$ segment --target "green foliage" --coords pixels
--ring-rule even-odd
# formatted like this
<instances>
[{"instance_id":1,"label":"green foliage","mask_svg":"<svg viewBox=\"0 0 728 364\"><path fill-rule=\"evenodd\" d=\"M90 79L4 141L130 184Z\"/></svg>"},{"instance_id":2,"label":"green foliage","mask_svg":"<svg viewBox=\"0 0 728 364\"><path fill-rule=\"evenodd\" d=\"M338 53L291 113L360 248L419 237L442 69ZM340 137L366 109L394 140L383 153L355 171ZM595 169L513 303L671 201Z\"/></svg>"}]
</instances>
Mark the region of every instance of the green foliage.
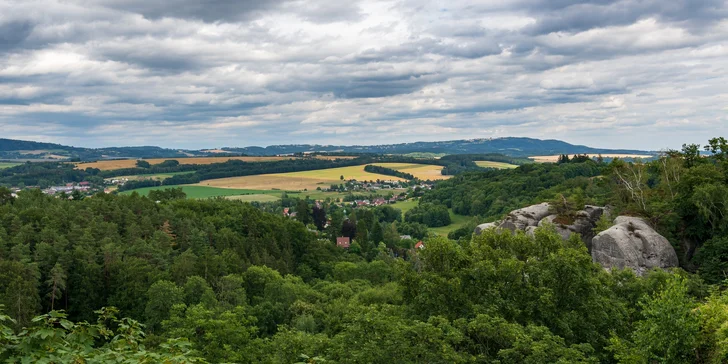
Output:
<instances>
[{"instance_id":1,"label":"green foliage","mask_svg":"<svg viewBox=\"0 0 728 364\"><path fill-rule=\"evenodd\" d=\"M143 168L147 169L151 167L151 165L148 161L142 160L141 159L136 161L136 167L141 168Z\"/></svg>"},{"instance_id":2,"label":"green foliage","mask_svg":"<svg viewBox=\"0 0 728 364\"><path fill-rule=\"evenodd\" d=\"M225 200L149 199L133 193L128 196L99 195L77 201L58 199L31 190L0 203L0 300L8 315L0 314L0 362L201 362L198 355L211 362L310 363L338 362L359 363L577 363L726 362L728 353L728 295L702 282L721 284L725 278L726 243L723 194L727 180L717 140L714 156L692 160L685 153L667 152L653 163L614 162L611 168L579 156L561 164L524 165L515 170L468 173L437 184L405 217L394 207L347 210L347 221L342 210L325 204L310 211L311 201L284 198L286 206L299 211L299 221L264 212L248 204ZM681 270L656 270L641 278L628 270L606 271L594 263L583 243L575 237L565 241L550 227L537 228L533 236L489 230L472 237L473 225L496 218L505 211L557 198L556 213L568 217L584 203L611 203L620 214L641 214L674 242L695 245L698 276ZM480 215L448 238L428 236L426 225L442 224L449 207L461 214ZM616 172L642 173L643 203L634 198ZM207 173L257 171L256 166L228 165ZM350 249L337 248L332 239L342 234L356 238ZM413 241L399 238L406 234L425 241L425 249L412 249ZM115 305L127 319L117 320L113 309L102 310L98 321L92 312ZM467 158L449 158L448 163L468 168ZM302 222L313 222L319 230L311 233ZM611 224L604 217L597 231ZM139 320L148 324L145 335Z\"/></svg>"},{"instance_id":3,"label":"green foliage","mask_svg":"<svg viewBox=\"0 0 728 364\"><path fill-rule=\"evenodd\" d=\"M693 312L696 306L695 300L688 296L688 288L685 280L678 277L670 277L664 289L640 302L643 318L635 324L635 330L631 335L631 340L621 339L613 336L611 348L615 353L615 358L622 363L648 363L652 362L669 363L680 363L691 362L695 357L695 350L699 338L700 324L699 319Z\"/></svg>"},{"instance_id":4,"label":"green foliage","mask_svg":"<svg viewBox=\"0 0 728 364\"><path fill-rule=\"evenodd\" d=\"M435 189L426 192L421 201L442 204L452 209L454 213L467 216L480 216L486 218L499 217L503 214L519 208L553 198L556 193L564 193L568 198L568 192L580 187L585 193L586 202L594 203L602 200L605 192L601 185L602 181L588 179L600 174L603 168L592 160L581 163L551 164L527 164L511 170L491 170L483 172L466 173L438 183Z\"/></svg>"},{"instance_id":5,"label":"green foliage","mask_svg":"<svg viewBox=\"0 0 728 364\"><path fill-rule=\"evenodd\" d=\"M167 201L181 199L185 199L187 196L185 192L183 192L182 188L167 188L169 189L157 190L151 190L148 195L151 200L158 201Z\"/></svg>"},{"instance_id":6,"label":"green foliage","mask_svg":"<svg viewBox=\"0 0 728 364\"><path fill-rule=\"evenodd\" d=\"M408 211L405 215L405 221L411 223L419 223L431 227L438 227L450 225L451 221L450 215L447 207L443 205L428 203L421 203L420 205Z\"/></svg>"},{"instance_id":7,"label":"green foliage","mask_svg":"<svg viewBox=\"0 0 728 364\"><path fill-rule=\"evenodd\" d=\"M34 318L31 326L17 333L5 324L12 321L0 311L0 361L11 363L161 363L202 363L207 362L195 356L188 341L183 339L171 339L159 345L159 350L147 350L143 344L144 338L143 326L136 321L126 318L116 319L117 311L113 308L106 308L95 312L100 316L95 324L85 322L75 323L67 319L67 315L63 312L53 311Z\"/></svg>"}]
</instances>

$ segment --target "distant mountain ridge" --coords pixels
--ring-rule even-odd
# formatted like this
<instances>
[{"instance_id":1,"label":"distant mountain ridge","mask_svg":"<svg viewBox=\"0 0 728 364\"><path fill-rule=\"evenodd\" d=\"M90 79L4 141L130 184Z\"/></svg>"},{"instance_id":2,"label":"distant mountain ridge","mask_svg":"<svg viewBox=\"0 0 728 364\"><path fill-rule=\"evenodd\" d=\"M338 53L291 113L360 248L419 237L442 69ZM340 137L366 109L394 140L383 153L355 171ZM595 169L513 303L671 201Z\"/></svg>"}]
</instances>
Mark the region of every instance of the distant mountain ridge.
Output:
<instances>
[{"instance_id":1,"label":"distant mountain ridge","mask_svg":"<svg viewBox=\"0 0 728 364\"><path fill-rule=\"evenodd\" d=\"M593 148L581 145L575 145L557 140L544 140L520 137L505 137L503 138L459 140L431 142L421 142L363 146L354 145L350 146L316 145L274 145L266 147L246 147L240 148L226 147L220 149L233 153L242 153L250 155L272 155L298 153L326 152L351 153L403 154L421 152L452 154L474 154L499 153L517 157L540 155L597 153L626 154L652 154L653 152L638 150Z\"/></svg>"},{"instance_id":2,"label":"distant mountain ridge","mask_svg":"<svg viewBox=\"0 0 728 364\"><path fill-rule=\"evenodd\" d=\"M499 153L516 157L534 156L539 155L599 153L608 154L654 154L654 152L626 149L614 149L594 148L582 145L575 145L557 140L546 140L518 137L498 138L388 144L367 146L355 145L347 146L298 144L288 145L273 145L265 147L252 146L246 147L226 147L214 152L207 150L187 150L169 149L151 146L129 147L88 148L66 146L58 144L8 139L0 139L0 159L11 159L20 160L77 158L83 160L91 160L121 158L178 158L192 156L220 156L220 151L237 155L264 156L319 152L344 153L406 154L411 153L472 154Z\"/></svg>"}]
</instances>

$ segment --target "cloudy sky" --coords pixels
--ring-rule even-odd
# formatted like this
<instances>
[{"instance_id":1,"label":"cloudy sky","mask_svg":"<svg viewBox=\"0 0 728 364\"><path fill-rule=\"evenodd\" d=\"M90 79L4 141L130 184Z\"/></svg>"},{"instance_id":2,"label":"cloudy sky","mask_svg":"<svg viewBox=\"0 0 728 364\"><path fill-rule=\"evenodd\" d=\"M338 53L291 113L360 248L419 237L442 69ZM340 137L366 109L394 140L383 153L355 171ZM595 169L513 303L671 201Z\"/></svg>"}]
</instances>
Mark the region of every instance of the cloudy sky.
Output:
<instances>
[{"instance_id":1,"label":"cloudy sky","mask_svg":"<svg viewBox=\"0 0 728 364\"><path fill-rule=\"evenodd\" d=\"M557 139L600 147L655 149L680 146L684 142L704 143L711 136L728 135L728 0L444 0L253 0L0 0L0 137L46 141L83 146L153 145L190 148L301 143L344 144L370 144L515 136Z\"/></svg>"}]
</instances>

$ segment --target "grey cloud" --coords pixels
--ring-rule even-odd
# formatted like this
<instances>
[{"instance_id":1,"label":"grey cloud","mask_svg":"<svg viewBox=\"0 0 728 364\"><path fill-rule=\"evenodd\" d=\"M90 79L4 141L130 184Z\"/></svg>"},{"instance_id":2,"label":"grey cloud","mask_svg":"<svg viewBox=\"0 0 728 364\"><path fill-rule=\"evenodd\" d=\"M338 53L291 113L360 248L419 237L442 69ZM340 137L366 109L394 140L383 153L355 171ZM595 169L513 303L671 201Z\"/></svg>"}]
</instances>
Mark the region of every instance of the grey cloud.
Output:
<instances>
[{"instance_id":1,"label":"grey cloud","mask_svg":"<svg viewBox=\"0 0 728 364\"><path fill-rule=\"evenodd\" d=\"M533 34L543 34L562 31L569 32L575 32L608 26L628 25L645 18L654 17L662 21L671 22L685 23L692 28L701 28L709 25L714 21L722 19L727 15L728 5L722 0L620 0L576 1L570 0L556 1L538 0L530 2L531 14L537 18L537 22L527 30Z\"/></svg>"},{"instance_id":2,"label":"grey cloud","mask_svg":"<svg viewBox=\"0 0 728 364\"><path fill-rule=\"evenodd\" d=\"M138 0L96 0L97 4L112 8L140 14L149 19L157 19L167 17L201 20L207 22L223 21L232 22L248 19L261 11L274 8L286 0L207 0L203 1L195 0L176 0L160 1Z\"/></svg>"},{"instance_id":3,"label":"grey cloud","mask_svg":"<svg viewBox=\"0 0 728 364\"><path fill-rule=\"evenodd\" d=\"M580 143L612 141L621 148L625 134L652 130L668 137L652 143L676 143L680 135L669 136L669 129L690 119L699 125L728 124L721 96L726 94L728 59L725 2L714 0L604 0L600 1L508 0L475 4L468 0L432 1L349 1L278 0L271 2L176 1L170 2L105 0L69 1L39 0L0 6L0 128L11 137L29 133L9 126L24 124L46 139L113 143L119 139L181 147L329 141L355 136L363 143L375 142L384 135L431 139L517 134L541 137L578 138ZM48 16L33 16L46 8ZM656 22L642 27L648 17Z\"/></svg>"},{"instance_id":4,"label":"grey cloud","mask_svg":"<svg viewBox=\"0 0 728 364\"><path fill-rule=\"evenodd\" d=\"M34 29L34 25L30 21L18 20L11 20L11 21L0 23L0 51L6 51L20 46L30 35Z\"/></svg>"}]
</instances>

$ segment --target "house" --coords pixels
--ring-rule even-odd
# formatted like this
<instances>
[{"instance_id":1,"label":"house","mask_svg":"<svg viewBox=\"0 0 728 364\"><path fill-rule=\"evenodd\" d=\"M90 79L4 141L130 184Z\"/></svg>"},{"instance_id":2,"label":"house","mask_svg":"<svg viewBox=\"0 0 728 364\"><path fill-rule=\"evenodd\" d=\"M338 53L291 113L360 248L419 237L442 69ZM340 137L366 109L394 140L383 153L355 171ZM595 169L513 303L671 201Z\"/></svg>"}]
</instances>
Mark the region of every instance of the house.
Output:
<instances>
[{"instance_id":1,"label":"house","mask_svg":"<svg viewBox=\"0 0 728 364\"><path fill-rule=\"evenodd\" d=\"M339 247L344 248L349 248L350 246L350 238L348 237L337 237L336 241L336 245Z\"/></svg>"},{"instance_id":2,"label":"house","mask_svg":"<svg viewBox=\"0 0 728 364\"><path fill-rule=\"evenodd\" d=\"M425 246L424 245L422 241L419 241L419 242L415 244L415 249L424 249Z\"/></svg>"},{"instance_id":3,"label":"house","mask_svg":"<svg viewBox=\"0 0 728 364\"><path fill-rule=\"evenodd\" d=\"M383 198L376 198L373 203L375 206L379 206L383 205L387 203L385 199Z\"/></svg>"},{"instance_id":4,"label":"house","mask_svg":"<svg viewBox=\"0 0 728 364\"><path fill-rule=\"evenodd\" d=\"M287 208L287 207L283 209L283 215L284 217L288 217L289 215L290 208Z\"/></svg>"},{"instance_id":5,"label":"house","mask_svg":"<svg viewBox=\"0 0 728 364\"><path fill-rule=\"evenodd\" d=\"M409 235L401 235L400 238L402 240L408 240L413 238Z\"/></svg>"},{"instance_id":6,"label":"house","mask_svg":"<svg viewBox=\"0 0 728 364\"><path fill-rule=\"evenodd\" d=\"M82 186L89 186L90 184L90 182L84 181L82 182L81 182L77 185Z\"/></svg>"}]
</instances>

